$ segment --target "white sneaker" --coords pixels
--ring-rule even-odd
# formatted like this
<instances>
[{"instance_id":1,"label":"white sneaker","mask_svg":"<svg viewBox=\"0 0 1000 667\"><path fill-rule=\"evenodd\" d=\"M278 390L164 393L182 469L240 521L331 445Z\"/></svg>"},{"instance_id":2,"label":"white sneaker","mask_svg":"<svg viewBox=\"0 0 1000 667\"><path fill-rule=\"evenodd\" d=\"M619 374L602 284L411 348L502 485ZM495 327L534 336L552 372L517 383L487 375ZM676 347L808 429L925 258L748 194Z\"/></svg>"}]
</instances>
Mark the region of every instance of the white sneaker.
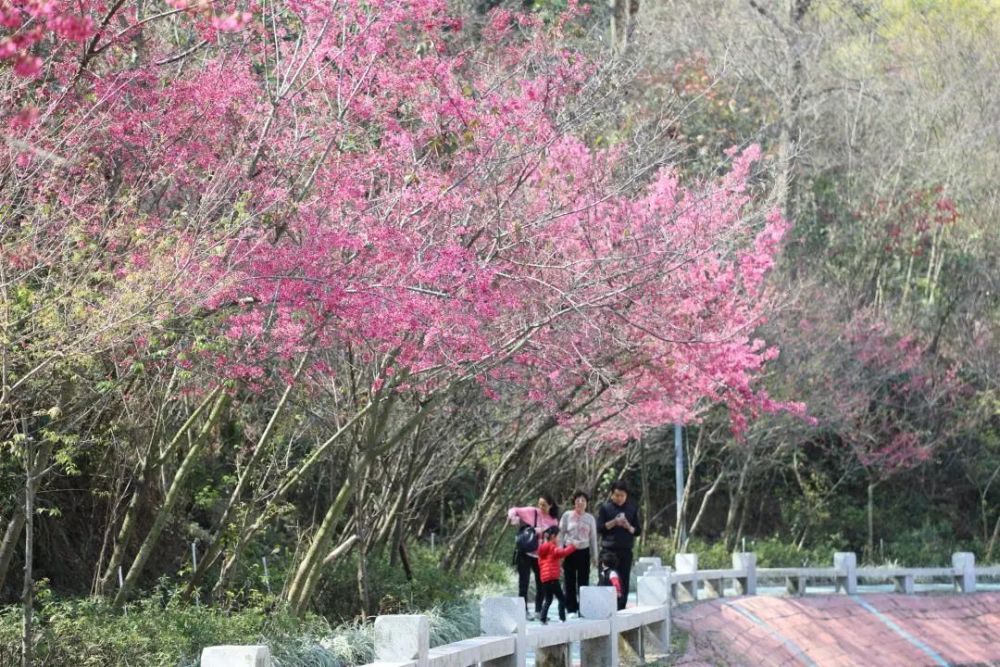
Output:
<instances>
[{"instance_id":1,"label":"white sneaker","mask_svg":"<svg viewBox=\"0 0 1000 667\"><path fill-rule=\"evenodd\" d=\"M534 621L535 619L535 613L529 610L526 610L526 620L530 621Z\"/></svg>"}]
</instances>

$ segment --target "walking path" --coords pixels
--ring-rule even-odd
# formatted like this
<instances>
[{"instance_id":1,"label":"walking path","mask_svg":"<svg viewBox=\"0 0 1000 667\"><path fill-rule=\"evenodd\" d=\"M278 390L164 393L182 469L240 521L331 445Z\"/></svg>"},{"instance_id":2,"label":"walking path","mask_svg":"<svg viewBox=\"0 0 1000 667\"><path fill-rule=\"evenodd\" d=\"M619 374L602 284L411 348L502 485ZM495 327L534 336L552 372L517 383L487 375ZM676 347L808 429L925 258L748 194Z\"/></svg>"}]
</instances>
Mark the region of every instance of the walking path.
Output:
<instances>
[{"instance_id":1,"label":"walking path","mask_svg":"<svg viewBox=\"0 0 1000 667\"><path fill-rule=\"evenodd\" d=\"M926 665L975 666L994 665L1000 667L1000 592L957 595L911 595L879 594L859 596L776 597L764 596L721 599L685 605L674 610L674 625L690 634L687 652L676 664L686 667L797 665L813 667L913 667Z\"/></svg>"}]
</instances>

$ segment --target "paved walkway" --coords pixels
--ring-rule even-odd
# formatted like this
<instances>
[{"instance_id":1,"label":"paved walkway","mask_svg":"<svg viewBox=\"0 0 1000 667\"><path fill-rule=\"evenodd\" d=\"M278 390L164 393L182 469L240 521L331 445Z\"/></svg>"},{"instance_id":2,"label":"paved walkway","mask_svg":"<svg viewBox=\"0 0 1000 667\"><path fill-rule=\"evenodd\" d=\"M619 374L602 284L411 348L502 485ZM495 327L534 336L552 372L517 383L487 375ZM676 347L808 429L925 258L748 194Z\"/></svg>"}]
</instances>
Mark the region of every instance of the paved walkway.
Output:
<instances>
[{"instance_id":1,"label":"paved walkway","mask_svg":"<svg viewBox=\"0 0 1000 667\"><path fill-rule=\"evenodd\" d=\"M764 596L732 598L689 604L674 610L674 625L691 634L686 655L675 664L687 667L805 665L811 667L905 667L929 665L972 666L1000 666L1000 593L982 593L966 595L910 595L879 594L858 596L837 595L797 598Z\"/></svg>"}]
</instances>

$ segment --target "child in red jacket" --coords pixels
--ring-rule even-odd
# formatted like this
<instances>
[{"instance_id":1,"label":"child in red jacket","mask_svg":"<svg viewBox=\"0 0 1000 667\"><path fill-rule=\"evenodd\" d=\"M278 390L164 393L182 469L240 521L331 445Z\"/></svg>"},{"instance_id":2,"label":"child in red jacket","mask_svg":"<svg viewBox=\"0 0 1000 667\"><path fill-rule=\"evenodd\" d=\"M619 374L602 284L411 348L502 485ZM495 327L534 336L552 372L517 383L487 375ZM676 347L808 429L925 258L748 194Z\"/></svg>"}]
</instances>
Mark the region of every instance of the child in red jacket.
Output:
<instances>
[{"instance_id":1,"label":"child in red jacket","mask_svg":"<svg viewBox=\"0 0 1000 667\"><path fill-rule=\"evenodd\" d=\"M557 541L559 530L558 526L553 526L546 529L543 534L544 542L538 547L538 559L542 589L544 599L541 611L541 624L548 624L548 611L554 596L558 601L558 613L561 621L566 621L565 600L559 579L561 571L560 561L575 551L575 547L571 545L564 548L558 548Z\"/></svg>"}]
</instances>

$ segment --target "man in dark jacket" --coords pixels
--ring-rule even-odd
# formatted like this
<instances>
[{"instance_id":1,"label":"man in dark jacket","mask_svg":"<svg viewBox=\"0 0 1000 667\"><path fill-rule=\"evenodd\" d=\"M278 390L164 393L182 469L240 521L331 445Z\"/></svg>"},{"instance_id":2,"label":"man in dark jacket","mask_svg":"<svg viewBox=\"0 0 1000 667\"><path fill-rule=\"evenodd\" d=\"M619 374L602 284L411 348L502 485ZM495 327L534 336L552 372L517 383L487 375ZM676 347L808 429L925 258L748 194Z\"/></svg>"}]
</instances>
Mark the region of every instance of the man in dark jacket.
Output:
<instances>
[{"instance_id":1,"label":"man in dark jacket","mask_svg":"<svg viewBox=\"0 0 1000 667\"><path fill-rule=\"evenodd\" d=\"M614 553L617 559L617 568L623 590L618 603L619 609L623 609L628 599L634 540L642 533L637 507L628 502L629 493L624 481L618 480L611 485L610 500L600 506L596 520L598 533L600 534L602 551Z\"/></svg>"}]
</instances>

